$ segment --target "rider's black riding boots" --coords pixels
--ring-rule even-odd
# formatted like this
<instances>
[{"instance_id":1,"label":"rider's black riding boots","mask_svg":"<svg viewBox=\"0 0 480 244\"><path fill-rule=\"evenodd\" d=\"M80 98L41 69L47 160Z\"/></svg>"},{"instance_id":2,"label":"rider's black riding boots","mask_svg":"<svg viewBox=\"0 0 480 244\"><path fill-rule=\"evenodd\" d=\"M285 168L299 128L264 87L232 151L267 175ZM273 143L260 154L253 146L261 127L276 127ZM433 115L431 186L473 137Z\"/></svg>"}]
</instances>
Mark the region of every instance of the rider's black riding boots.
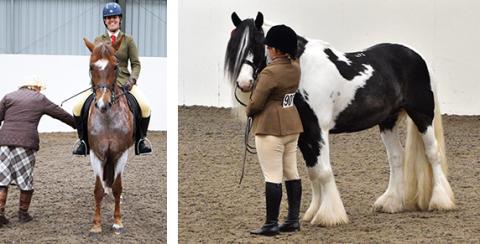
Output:
<instances>
[{"instance_id":1,"label":"rider's black riding boots","mask_svg":"<svg viewBox=\"0 0 480 244\"><path fill-rule=\"evenodd\" d=\"M265 186L266 208L266 219L265 223L261 228L254 230L250 232L252 234L268 236L273 236L279 234L279 230L278 221L279 211L282 195L282 188L281 184L277 184L268 182L267 181Z\"/></svg>"},{"instance_id":2,"label":"rider's black riding boots","mask_svg":"<svg viewBox=\"0 0 480 244\"><path fill-rule=\"evenodd\" d=\"M76 145L77 147L73 149L73 152L71 152L75 155L82 155L82 156L86 155L86 147L84 138L84 127L82 117L78 116L74 116L75 123L77 128L77 133L80 140L80 142Z\"/></svg>"},{"instance_id":3,"label":"rider's black riding boots","mask_svg":"<svg viewBox=\"0 0 480 244\"><path fill-rule=\"evenodd\" d=\"M285 181L285 185L287 193L288 203L288 214L286 219L284 223L279 226L279 232L290 232L299 231L300 229L299 214L302 191L301 179L295 180Z\"/></svg>"},{"instance_id":4,"label":"rider's black riding boots","mask_svg":"<svg viewBox=\"0 0 480 244\"><path fill-rule=\"evenodd\" d=\"M0 228L4 225L8 224L9 222L4 213L5 212L6 200L7 202L8 188L6 187L0 187Z\"/></svg>"},{"instance_id":5,"label":"rider's black riding boots","mask_svg":"<svg viewBox=\"0 0 480 244\"><path fill-rule=\"evenodd\" d=\"M33 190L27 191L25 191L21 190L20 195L19 207L18 216L19 222L24 223L31 221L33 218L29 215L28 211L31 201L33 193Z\"/></svg>"},{"instance_id":6,"label":"rider's black riding boots","mask_svg":"<svg viewBox=\"0 0 480 244\"><path fill-rule=\"evenodd\" d=\"M152 149L145 143L145 139L147 135L148 128L150 120L150 117L146 117L148 118L141 118L140 123L140 128L142 135L141 139L139 140L138 145L135 146L136 153L137 155L142 154L148 153L152 152Z\"/></svg>"}]
</instances>

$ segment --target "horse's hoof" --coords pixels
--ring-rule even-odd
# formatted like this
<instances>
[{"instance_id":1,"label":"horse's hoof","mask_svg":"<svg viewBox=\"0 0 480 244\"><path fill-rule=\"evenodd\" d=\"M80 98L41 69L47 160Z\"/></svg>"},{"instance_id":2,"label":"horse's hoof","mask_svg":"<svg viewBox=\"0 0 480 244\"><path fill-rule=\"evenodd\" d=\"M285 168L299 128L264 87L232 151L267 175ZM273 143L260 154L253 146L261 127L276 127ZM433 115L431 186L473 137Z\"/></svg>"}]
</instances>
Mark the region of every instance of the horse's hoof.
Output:
<instances>
[{"instance_id":1,"label":"horse's hoof","mask_svg":"<svg viewBox=\"0 0 480 244\"><path fill-rule=\"evenodd\" d=\"M117 235L125 233L125 227L124 229L123 225L119 225L115 224L112 227L112 228L115 234L117 234Z\"/></svg>"},{"instance_id":2,"label":"horse's hoof","mask_svg":"<svg viewBox=\"0 0 480 244\"><path fill-rule=\"evenodd\" d=\"M89 232L90 236L99 235L102 231L101 227L99 226L93 226L90 230Z\"/></svg>"},{"instance_id":3,"label":"horse's hoof","mask_svg":"<svg viewBox=\"0 0 480 244\"><path fill-rule=\"evenodd\" d=\"M94 232L90 231L89 233L89 237L92 239L99 240L100 238L101 232Z\"/></svg>"}]
</instances>

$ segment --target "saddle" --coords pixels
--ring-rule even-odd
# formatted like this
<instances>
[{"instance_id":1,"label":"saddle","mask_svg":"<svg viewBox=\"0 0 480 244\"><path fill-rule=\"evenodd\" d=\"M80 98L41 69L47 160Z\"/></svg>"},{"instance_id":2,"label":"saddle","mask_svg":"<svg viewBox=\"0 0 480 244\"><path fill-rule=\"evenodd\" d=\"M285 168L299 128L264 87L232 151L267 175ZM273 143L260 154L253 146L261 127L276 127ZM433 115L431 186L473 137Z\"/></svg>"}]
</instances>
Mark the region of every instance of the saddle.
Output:
<instances>
[{"instance_id":1,"label":"saddle","mask_svg":"<svg viewBox=\"0 0 480 244\"><path fill-rule=\"evenodd\" d=\"M141 113L141 109L136 99L131 93L127 91L124 96L126 96L129 108L132 113L134 118L133 121L133 127L135 128L134 132L135 144L136 146L144 136L140 127ZM86 149L88 155L90 150L88 139L88 119L89 111L91 104L94 99L95 94L92 93L86 100L82 107L80 116L82 121L83 133L82 138L85 143ZM137 148L135 145L135 155L140 155Z\"/></svg>"}]
</instances>

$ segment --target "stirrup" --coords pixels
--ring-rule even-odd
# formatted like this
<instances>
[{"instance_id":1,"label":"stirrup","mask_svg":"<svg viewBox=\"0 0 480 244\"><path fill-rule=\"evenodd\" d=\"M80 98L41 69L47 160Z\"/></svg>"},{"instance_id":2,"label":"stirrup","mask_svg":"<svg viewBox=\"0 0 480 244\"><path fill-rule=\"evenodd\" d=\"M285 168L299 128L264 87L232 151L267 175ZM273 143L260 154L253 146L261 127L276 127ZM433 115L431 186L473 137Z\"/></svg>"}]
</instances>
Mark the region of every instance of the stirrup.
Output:
<instances>
[{"instance_id":1,"label":"stirrup","mask_svg":"<svg viewBox=\"0 0 480 244\"><path fill-rule=\"evenodd\" d=\"M75 149L78 143L79 144L83 144L83 145L85 148L85 152L83 156L85 156L86 158L87 154L87 148L86 144L84 140L79 139L73 144L72 149L72 153L74 148ZM79 154L74 154L72 155L76 155L80 156Z\"/></svg>"},{"instance_id":2,"label":"stirrup","mask_svg":"<svg viewBox=\"0 0 480 244\"><path fill-rule=\"evenodd\" d=\"M152 145L149 139L145 137L143 138L141 138L135 146L136 146L136 152L139 152L139 146L142 141L145 141L149 143L146 145L149 145L152 151L148 153L139 153L139 155L148 155L154 152L153 151Z\"/></svg>"}]
</instances>

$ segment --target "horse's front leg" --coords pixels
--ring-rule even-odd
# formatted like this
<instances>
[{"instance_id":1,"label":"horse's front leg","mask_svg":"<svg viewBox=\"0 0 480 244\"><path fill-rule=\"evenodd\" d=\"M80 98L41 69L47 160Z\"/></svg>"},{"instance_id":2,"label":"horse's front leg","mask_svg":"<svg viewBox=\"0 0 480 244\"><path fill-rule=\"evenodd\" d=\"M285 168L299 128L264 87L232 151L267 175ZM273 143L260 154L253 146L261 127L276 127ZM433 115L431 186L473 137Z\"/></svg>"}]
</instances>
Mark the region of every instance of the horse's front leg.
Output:
<instances>
[{"instance_id":1,"label":"horse's front leg","mask_svg":"<svg viewBox=\"0 0 480 244\"><path fill-rule=\"evenodd\" d=\"M122 234L125 230L122 222L122 218L120 208L122 192L123 187L122 186L122 177L125 166L127 162L128 156L128 151L125 151L116 163L115 168L114 176L115 174L115 179L112 185L112 192L115 199L114 219L114 223L112 228L116 234Z\"/></svg>"},{"instance_id":2,"label":"horse's front leg","mask_svg":"<svg viewBox=\"0 0 480 244\"><path fill-rule=\"evenodd\" d=\"M93 225L91 229L90 228L90 233L95 234L101 233L102 232L101 221L101 203L104 196L105 191L102 184L102 181L99 176L96 176L95 189L94 188L95 204L95 212L94 216Z\"/></svg>"},{"instance_id":3,"label":"horse's front leg","mask_svg":"<svg viewBox=\"0 0 480 244\"><path fill-rule=\"evenodd\" d=\"M112 189L113 195L115 199L114 220L114 224L113 224L112 228L116 234L120 234L124 232L124 227L122 222L122 218L120 208L120 203L122 191L122 183L121 174L119 174L116 178L112 186Z\"/></svg>"},{"instance_id":4,"label":"horse's front leg","mask_svg":"<svg viewBox=\"0 0 480 244\"><path fill-rule=\"evenodd\" d=\"M348 218L342 201L336 185L330 162L329 153L328 130L321 130L321 136L318 150L319 154L316 159L316 162L308 165L308 171L312 187L312 202L304 217L304 220L309 221L314 225L331 226L348 223Z\"/></svg>"}]
</instances>

